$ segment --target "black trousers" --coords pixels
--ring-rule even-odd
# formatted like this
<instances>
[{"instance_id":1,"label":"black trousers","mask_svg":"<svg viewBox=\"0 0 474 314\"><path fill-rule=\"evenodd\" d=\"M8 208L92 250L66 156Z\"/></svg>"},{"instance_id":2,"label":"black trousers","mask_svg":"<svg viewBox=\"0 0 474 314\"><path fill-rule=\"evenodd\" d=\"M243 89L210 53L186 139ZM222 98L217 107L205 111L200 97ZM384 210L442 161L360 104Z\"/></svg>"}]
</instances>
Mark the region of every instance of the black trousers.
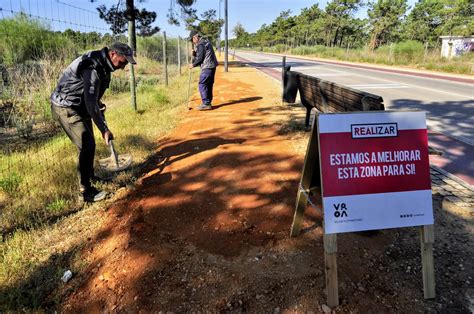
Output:
<instances>
[{"instance_id":1,"label":"black trousers","mask_svg":"<svg viewBox=\"0 0 474 314\"><path fill-rule=\"evenodd\" d=\"M213 69L202 69L201 71L198 85L202 101L202 104L208 105L212 103L213 97L213 87L216 70L216 68L211 68Z\"/></svg>"},{"instance_id":2,"label":"black trousers","mask_svg":"<svg viewBox=\"0 0 474 314\"><path fill-rule=\"evenodd\" d=\"M81 190L91 187L91 178L94 174L93 166L96 146L93 132L92 119L86 114L85 109L60 107L53 104L51 107L53 116L60 124L68 136L78 149L78 158L77 171Z\"/></svg>"}]
</instances>

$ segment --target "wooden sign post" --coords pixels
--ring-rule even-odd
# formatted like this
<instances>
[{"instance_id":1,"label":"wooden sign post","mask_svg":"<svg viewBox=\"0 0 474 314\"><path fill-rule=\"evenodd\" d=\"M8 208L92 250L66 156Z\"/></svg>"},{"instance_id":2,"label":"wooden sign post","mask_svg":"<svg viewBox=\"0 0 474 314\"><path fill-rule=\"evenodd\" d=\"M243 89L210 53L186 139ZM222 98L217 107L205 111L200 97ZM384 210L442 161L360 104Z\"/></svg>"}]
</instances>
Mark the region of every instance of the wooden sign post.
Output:
<instances>
[{"instance_id":1,"label":"wooden sign post","mask_svg":"<svg viewBox=\"0 0 474 314\"><path fill-rule=\"evenodd\" d=\"M383 111L328 114L319 114L315 118L305 160L297 198L295 214L291 230L291 237L300 233L303 214L311 193L316 193L324 214L324 240L327 302L330 307L339 306L337 280L337 233L405 227L421 226L421 242L424 294L424 298L435 298L433 255L432 246L434 241L432 200L427 141L426 116L424 112L399 112Z\"/></svg>"}]
</instances>

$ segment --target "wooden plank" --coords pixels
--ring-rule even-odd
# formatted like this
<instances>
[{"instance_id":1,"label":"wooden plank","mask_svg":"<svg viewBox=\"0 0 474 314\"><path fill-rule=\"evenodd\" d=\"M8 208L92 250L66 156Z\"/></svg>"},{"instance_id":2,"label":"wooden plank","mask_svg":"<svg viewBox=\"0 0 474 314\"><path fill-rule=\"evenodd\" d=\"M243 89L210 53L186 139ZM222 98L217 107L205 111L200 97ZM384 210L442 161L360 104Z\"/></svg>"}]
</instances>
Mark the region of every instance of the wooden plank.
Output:
<instances>
[{"instance_id":1,"label":"wooden plank","mask_svg":"<svg viewBox=\"0 0 474 314\"><path fill-rule=\"evenodd\" d=\"M435 281L434 264L433 253L434 233L434 229L433 225L420 226L421 259L422 257L422 275L423 279L424 299L431 299L435 298L436 294L435 289Z\"/></svg>"},{"instance_id":2,"label":"wooden plank","mask_svg":"<svg viewBox=\"0 0 474 314\"><path fill-rule=\"evenodd\" d=\"M337 234L324 234L325 261L325 271L326 285L327 301L327 305L332 308L339 306L338 287L337 260Z\"/></svg>"},{"instance_id":3,"label":"wooden plank","mask_svg":"<svg viewBox=\"0 0 474 314\"><path fill-rule=\"evenodd\" d=\"M383 99L379 96L347 88L328 81L321 80L311 77L300 75L298 78L298 86L303 104L307 107L312 106L321 111L326 112L342 112L349 111L376 110L381 110L380 101ZM334 108L325 110L324 103L324 99L318 98L325 94L328 101L328 106ZM364 98L364 104L362 101Z\"/></svg>"},{"instance_id":4,"label":"wooden plank","mask_svg":"<svg viewBox=\"0 0 474 314\"><path fill-rule=\"evenodd\" d=\"M297 197L296 206L293 220L290 232L290 237L293 237L299 235L301 230L301 226L307 202L306 197L301 189L305 190L308 194L311 187L311 182L315 167L319 167L319 149L318 136L316 124L317 118L315 117L313 123L304 163L303 168L299 189Z\"/></svg>"},{"instance_id":5,"label":"wooden plank","mask_svg":"<svg viewBox=\"0 0 474 314\"><path fill-rule=\"evenodd\" d=\"M293 237L299 235L301 231L301 227L304 215L304 213L307 203L307 199L303 191L299 190L297 194L297 197L295 211L293 220L290 232L290 237Z\"/></svg>"},{"instance_id":6,"label":"wooden plank","mask_svg":"<svg viewBox=\"0 0 474 314\"><path fill-rule=\"evenodd\" d=\"M344 105L344 103L334 102L334 100L332 98L328 97L328 107L336 110L336 112L340 112L351 111L353 110L346 110L346 108ZM349 109L352 107L348 107Z\"/></svg>"},{"instance_id":7,"label":"wooden plank","mask_svg":"<svg viewBox=\"0 0 474 314\"><path fill-rule=\"evenodd\" d=\"M326 253L337 253L337 234L324 234L324 249Z\"/></svg>"}]
</instances>

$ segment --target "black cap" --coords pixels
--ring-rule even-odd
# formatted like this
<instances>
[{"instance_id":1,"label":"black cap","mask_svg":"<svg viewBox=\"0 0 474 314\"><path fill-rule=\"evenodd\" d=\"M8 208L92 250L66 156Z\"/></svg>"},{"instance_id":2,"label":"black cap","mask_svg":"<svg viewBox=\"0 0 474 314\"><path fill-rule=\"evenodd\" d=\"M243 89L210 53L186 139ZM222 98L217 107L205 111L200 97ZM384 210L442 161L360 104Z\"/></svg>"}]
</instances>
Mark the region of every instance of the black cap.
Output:
<instances>
[{"instance_id":1,"label":"black cap","mask_svg":"<svg viewBox=\"0 0 474 314\"><path fill-rule=\"evenodd\" d=\"M190 33L189 38L188 36L187 40L192 41L192 39L195 35L199 35L199 32L195 30L191 30Z\"/></svg>"},{"instance_id":2,"label":"black cap","mask_svg":"<svg viewBox=\"0 0 474 314\"><path fill-rule=\"evenodd\" d=\"M125 57L129 63L134 64L136 64L136 62L133 56L133 50L126 44L120 42L116 42L112 44L109 49L116 52L121 55L125 56Z\"/></svg>"}]
</instances>

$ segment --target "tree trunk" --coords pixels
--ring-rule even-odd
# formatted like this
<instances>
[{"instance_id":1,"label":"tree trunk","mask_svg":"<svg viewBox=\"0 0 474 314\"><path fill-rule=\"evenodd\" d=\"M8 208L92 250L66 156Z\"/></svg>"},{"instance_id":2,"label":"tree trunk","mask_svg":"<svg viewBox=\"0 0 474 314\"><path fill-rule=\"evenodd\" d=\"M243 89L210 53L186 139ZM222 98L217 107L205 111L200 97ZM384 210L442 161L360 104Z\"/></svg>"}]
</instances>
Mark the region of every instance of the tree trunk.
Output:
<instances>
[{"instance_id":1,"label":"tree trunk","mask_svg":"<svg viewBox=\"0 0 474 314\"><path fill-rule=\"evenodd\" d=\"M129 44L132 49L136 52L136 40L135 19L134 0L127 0L126 3L127 13L127 17L129 22L128 24L129 30L128 28L129 38Z\"/></svg>"},{"instance_id":2,"label":"tree trunk","mask_svg":"<svg viewBox=\"0 0 474 314\"><path fill-rule=\"evenodd\" d=\"M337 27L336 29L332 43L333 48L335 45L336 47L337 42L338 34L339 36L339 31L340 27Z\"/></svg>"},{"instance_id":3,"label":"tree trunk","mask_svg":"<svg viewBox=\"0 0 474 314\"><path fill-rule=\"evenodd\" d=\"M377 48L378 44L378 38L379 34L378 32L374 32L371 38L369 45L371 51L373 51Z\"/></svg>"},{"instance_id":4,"label":"tree trunk","mask_svg":"<svg viewBox=\"0 0 474 314\"><path fill-rule=\"evenodd\" d=\"M135 21L134 0L127 0L126 4L127 8L128 26L129 41L129 45L134 51L135 56L136 54L136 42ZM137 112L136 95L135 84L134 65L130 63L130 82L131 102L132 108Z\"/></svg>"},{"instance_id":5,"label":"tree trunk","mask_svg":"<svg viewBox=\"0 0 474 314\"><path fill-rule=\"evenodd\" d=\"M343 47L342 46L344 35L344 29L342 29L340 38L339 43L339 47Z\"/></svg>"}]
</instances>

